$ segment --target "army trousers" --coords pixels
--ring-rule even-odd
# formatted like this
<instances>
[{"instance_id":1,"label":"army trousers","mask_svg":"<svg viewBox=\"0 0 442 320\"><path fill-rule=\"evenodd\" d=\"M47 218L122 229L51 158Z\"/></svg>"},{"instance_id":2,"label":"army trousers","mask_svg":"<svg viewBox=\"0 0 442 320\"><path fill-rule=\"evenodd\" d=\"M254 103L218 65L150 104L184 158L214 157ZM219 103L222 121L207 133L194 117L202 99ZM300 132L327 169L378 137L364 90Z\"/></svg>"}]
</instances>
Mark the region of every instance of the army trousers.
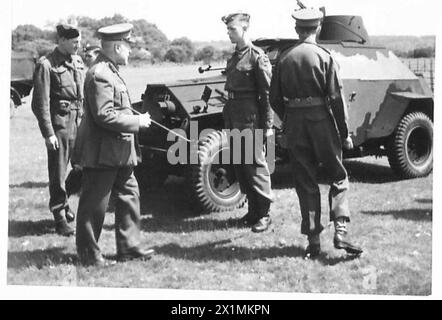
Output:
<instances>
[{"instance_id":1,"label":"army trousers","mask_svg":"<svg viewBox=\"0 0 442 320\"><path fill-rule=\"evenodd\" d=\"M98 258L101 254L98 242L101 234L106 212L112 191L116 199L115 208L115 228L117 255L126 254L127 250L138 247L140 240L140 209L139 190L137 181L133 173L133 167L117 168L102 169L94 168L83 168L82 183L82 188L79 201L77 217L76 234L76 244L78 255L83 259L91 259Z\"/></svg>"},{"instance_id":2,"label":"army trousers","mask_svg":"<svg viewBox=\"0 0 442 320\"><path fill-rule=\"evenodd\" d=\"M330 220L333 221L339 217L345 217L349 222L348 194L349 184L347 172L342 163L342 144L336 130L334 122L325 106L289 109L285 115L284 128L290 156L296 190L299 200L302 218L301 233L310 236L319 234L323 229L321 222L321 196L317 178L320 167L324 174L330 187L328 198L329 200Z\"/></svg>"},{"instance_id":3,"label":"army trousers","mask_svg":"<svg viewBox=\"0 0 442 320\"><path fill-rule=\"evenodd\" d=\"M232 99L227 102L223 110L224 123L226 129L237 129L241 132L245 132L249 131L252 138L250 142L246 139L242 140L240 146L232 144L232 138L230 142L231 156L235 174L239 182L242 193L246 194L249 202L249 210L252 208L254 216L261 217L267 215L272 199L271 183L270 174L266 160L264 137L262 140L262 147L258 145L256 147L254 136L255 130L260 128L259 109L259 104L257 100L252 98L247 98L243 99ZM241 153L241 162L236 165L234 160L236 153ZM251 151L252 153L251 157L246 156ZM251 158L252 161L246 161Z\"/></svg>"},{"instance_id":4,"label":"army trousers","mask_svg":"<svg viewBox=\"0 0 442 320\"><path fill-rule=\"evenodd\" d=\"M57 150L47 150L48 160L49 190L50 195L49 206L51 212L55 213L67 208L68 208L68 199L65 182L68 165L71 159L78 128L81 118L80 110L69 110L66 115L53 114L53 128L58 141L59 147ZM81 171L75 170L70 175L72 180L81 180Z\"/></svg>"}]
</instances>

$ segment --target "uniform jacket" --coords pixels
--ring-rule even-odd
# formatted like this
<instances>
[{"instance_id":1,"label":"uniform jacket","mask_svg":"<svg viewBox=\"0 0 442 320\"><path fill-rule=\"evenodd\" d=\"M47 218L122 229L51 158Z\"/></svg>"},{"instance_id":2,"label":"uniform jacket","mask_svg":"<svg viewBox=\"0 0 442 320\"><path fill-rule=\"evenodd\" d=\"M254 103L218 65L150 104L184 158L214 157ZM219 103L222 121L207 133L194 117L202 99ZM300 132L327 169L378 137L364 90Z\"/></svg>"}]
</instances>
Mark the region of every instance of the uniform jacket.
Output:
<instances>
[{"instance_id":1,"label":"uniform jacket","mask_svg":"<svg viewBox=\"0 0 442 320\"><path fill-rule=\"evenodd\" d=\"M42 134L44 138L54 135L54 130L64 127L64 121L63 116L69 112L69 109L82 109L83 87L85 72L85 67L80 56L76 55L63 55L57 47L54 51L43 57L37 62L33 77L34 87L31 106L36 117Z\"/></svg>"},{"instance_id":2,"label":"uniform jacket","mask_svg":"<svg viewBox=\"0 0 442 320\"><path fill-rule=\"evenodd\" d=\"M127 87L116 66L101 52L95 63L88 71L86 75L85 86L84 115L78 131L73 158L80 166L92 168L121 167L130 167L136 165L139 157L139 148L135 134L139 132L139 117L127 108L132 106Z\"/></svg>"},{"instance_id":3,"label":"uniform jacket","mask_svg":"<svg viewBox=\"0 0 442 320\"><path fill-rule=\"evenodd\" d=\"M270 93L270 101L273 108L281 119L285 119L285 115L287 111L284 102L284 97L289 99L315 97L323 97L328 99L329 103L324 106L334 119L338 133L343 141L348 136L347 119L347 107L343 98L342 85L341 81L338 75L338 65L327 50L314 43L305 41L297 44L283 53L276 66L272 77ZM289 123L283 123L284 127L289 126Z\"/></svg>"},{"instance_id":4,"label":"uniform jacket","mask_svg":"<svg viewBox=\"0 0 442 320\"><path fill-rule=\"evenodd\" d=\"M260 128L270 129L273 125L273 112L269 100L269 94L271 75L271 65L269 59L261 49L250 44L243 49L235 51L231 58L227 61L225 91L256 93L259 101L260 110L259 111L261 121Z\"/></svg>"}]
</instances>

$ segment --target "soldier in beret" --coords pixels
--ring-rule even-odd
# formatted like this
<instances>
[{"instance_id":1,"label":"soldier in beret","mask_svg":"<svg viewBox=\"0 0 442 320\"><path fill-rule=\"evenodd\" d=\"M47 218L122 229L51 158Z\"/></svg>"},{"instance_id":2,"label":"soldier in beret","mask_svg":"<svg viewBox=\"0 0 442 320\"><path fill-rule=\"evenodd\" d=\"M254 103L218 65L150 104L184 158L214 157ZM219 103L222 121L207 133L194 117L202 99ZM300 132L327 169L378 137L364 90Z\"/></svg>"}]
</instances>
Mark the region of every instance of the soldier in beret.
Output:
<instances>
[{"instance_id":1,"label":"soldier in beret","mask_svg":"<svg viewBox=\"0 0 442 320\"><path fill-rule=\"evenodd\" d=\"M350 220L347 192L349 188L349 183L347 173L342 163L342 147L352 149L352 141L348 134L346 106L342 91L342 84L338 74L338 67L336 62L327 50L316 44L316 37L323 15L321 11L313 9L302 9L294 12L293 17L296 21L296 31L300 37L297 44L282 54L275 68L271 83L270 100L273 108L283 121L283 126L290 155L297 194L299 199L302 218L301 233L307 235L309 244L305 253L305 258L314 258L320 254L320 234L323 229L321 222L321 210L320 191L317 180L318 169L321 164L329 175L330 189L329 194L330 220L335 222L334 246L338 249L344 249L351 254L360 254L363 250L347 241L347 224Z\"/></svg>"},{"instance_id":2,"label":"soldier in beret","mask_svg":"<svg viewBox=\"0 0 442 320\"><path fill-rule=\"evenodd\" d=\"M115 225L117 260L122 261L134 259L148 259L153 253L153 249L141 250L140 227L140 212L139 189L133 170L139 161L140 153L136 134L141 130L150 126L150 117L148 113L141 115L134 115L131 109L131 103L127 87L119 71L119 65L126 65L131 51L131 40L130 35L133 25L125 23L101 28L97 31L101 38L102 49L96 60L87 73L85 83L85 114L80 126L74 152L74 157L83 170L82 190L78 207L76 238L77 253L81 264L102 266L107 264L102 255L98 244L111 192L115 195Z\"/></svg>"},{"instance_id":3,"label":"soldier in beret","mask_svg":"<svg viewBox=\"0 0 442 320\"><path fill-rule=\"evenodd\" d=\"M85 69L81 57L77 55L80 44L80 33L78 29L69 25L58 25L56 28L59 41L54 51L43 57L37 63L33 77L34 87L32 99L32 109L38 121L39 127L47 148L48 160L49 184L50 199L49 206L55 220L56 232L61 235L68 236L74 234L74 229L67 224L76 217L69 207L65 182L67 167L70 160L73 147L82 113L84 75ZM78 172L74 171L71 176L73 180L79 180Z\"/></svg>"},{"instance_id":4,"label":"soldier in beret","mask_svg":"<svg viewBox=\"0 0 442 320\"><path fill-rule=\"evenodd\" d=\"M231 42L236 45L235 51L231 58L227 61L225 89L228 93L228 100L223 110L225 129L251 130L250 133L254 136L255 130L260 128L266 137L272 134L273 118L273 112L269 103L269 91L271 75L271 64L265 53L259 48L253 45L248 35L249 22L250 16L245 13L234 13L222 17L222 21L227 25L227 32ZM243 145L241 150L233 150L233 153L241 151L241 164L234 164L235 173L241 187L241 191L247 195L248 201L248 213L240 220L244 225L251 226L253 232L262 232L268 229L271 222L269 211L272 200L270 174L265 157L265 149L254 151L253 162L248 164L243 150L248 148Z\"/></svg>"}]
</instances>

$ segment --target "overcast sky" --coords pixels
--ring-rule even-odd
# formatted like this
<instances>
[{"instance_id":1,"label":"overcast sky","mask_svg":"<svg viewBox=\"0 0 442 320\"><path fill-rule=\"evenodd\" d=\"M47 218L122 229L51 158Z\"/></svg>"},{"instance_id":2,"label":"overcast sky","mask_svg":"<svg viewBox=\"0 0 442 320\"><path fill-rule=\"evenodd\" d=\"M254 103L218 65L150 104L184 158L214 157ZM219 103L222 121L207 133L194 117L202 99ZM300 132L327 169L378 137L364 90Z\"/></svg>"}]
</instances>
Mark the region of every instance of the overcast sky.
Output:
<instances>
[{"instance_id":1,"label":"overcast sky","mask_svg":"<svg viewBox=\"0 0 442 320\"><path fill-rule=\"evenodd\" d=\"M223 14L239 10L249 12L252 17L251 34L252 38L261 37L292 37L294 33L294 23L291 17L291 12L297 7L296 0L225 0L221 1L201 0L187 0L183 1L171 0L109 0L105 1L83 0L68 1L56 0L13 0L12 5L12 28L20 24L33 24L41 28L66 18L70 15L83 15L95 18L101 18L119 13L130 19L145 19L149 22L154 23L164 32L169 39L186 36L193 40L226 40L225 28L220 19ZM436 0L423 0L419 1L399 0L305 0L304 3L316 6L325 6L328 14L347 14L362 15L369 34L376 35L436 35L436 27L439 22L441 14Z\"/></svg>"}]
</instances>

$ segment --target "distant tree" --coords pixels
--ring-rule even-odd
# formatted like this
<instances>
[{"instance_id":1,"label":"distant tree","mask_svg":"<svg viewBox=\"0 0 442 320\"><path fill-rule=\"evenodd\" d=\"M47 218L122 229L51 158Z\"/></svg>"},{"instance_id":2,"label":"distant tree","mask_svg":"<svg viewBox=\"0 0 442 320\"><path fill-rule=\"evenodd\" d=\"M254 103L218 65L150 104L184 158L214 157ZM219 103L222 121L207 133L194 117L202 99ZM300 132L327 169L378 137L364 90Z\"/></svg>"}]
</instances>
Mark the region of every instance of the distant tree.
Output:
<instances>
[{"instance_id":1,"label":"distant tree","mask_svg":"<svg viewBox=\"0 0 442 320\"><path fill-rule=\"evenodd\" d=\"M31 41L44 38L44 32L40 29L37 27L33 25L19 25L13 30L12 35L12 47L15 48L13 47L19 44L19 43L27 41Z\"/></svg>"},{"instance_id":2,"label":"distant tree","mask_svg":"<svg viewBox=\"0 0 442 320\"><path fill-rule=\"evenodd\" d=\"M31 52L34 56L39 57L45 55L50 52L54 49L56 45L53 41L49 41L44 39L36 39L38 40L30 41L25 41L20 43L14 48L13 49L17 51L26 51Z\"/></svg>"},{"instance_id":3,"label":"distant tree","mask_svg":"<svg viewBox=\"0 0 442 320\"><path fill-rule=\"evenodd\" d=\"M174 47L181 47L185 53L185 57L184 62L192 61L195 53L195 48L192 42L189 38L185 37L181 37L181 38L174 39L171 43L171 48Z\"/></svg>"},{"instance_id":4,"label":"distant tree","mask_svg":"<svg viewBox=\"0 0 442 320\"><path fill-rule=\"evenodd\" d=\"M214 47L210 45L208 46L206 46L197 51L197 52L195 55L195 60L198 61L203 61L206 63L210 63L210 61L214 60L216 51Z\"/></svg>"},{"instance_id":5,"label":"distant tree","mask_svg":"<svg viewBox=\"0 0 442 320\"><path fill-rule=\"evenodd\" d=\"M145 49L150 50L153 48L167 48L169 41L165 34L160 30L158 28L155 24L150 23L143 19L138 20L133 20L130 22L134 25L133 32L134 36L139 38L142 45Z\"/></svg>"},{"instance_id":6,"label":"distant tree","mask_svg":"<svg viewBox=\"0 0 442 320\"><path fill-rule=\"evenodd\" d=\"M417 48L413 50L413 57L416 58L425 58L434 57L435 55L435 48L433 47L425 47L421 48Z\"/></svg>"},{"instance_id":7,"label":"distant tree","mask_svg":"<svg viewBox=\"0 0 442 320\"><path fill-rule=\"evenodd\" d=\"M187 54L185 50L182 46L171 46L169 50L166 53L164 57L165 60L168 61L172 62L181 63L186 62L188 58Z\"/></svg>"}]
</instances>

